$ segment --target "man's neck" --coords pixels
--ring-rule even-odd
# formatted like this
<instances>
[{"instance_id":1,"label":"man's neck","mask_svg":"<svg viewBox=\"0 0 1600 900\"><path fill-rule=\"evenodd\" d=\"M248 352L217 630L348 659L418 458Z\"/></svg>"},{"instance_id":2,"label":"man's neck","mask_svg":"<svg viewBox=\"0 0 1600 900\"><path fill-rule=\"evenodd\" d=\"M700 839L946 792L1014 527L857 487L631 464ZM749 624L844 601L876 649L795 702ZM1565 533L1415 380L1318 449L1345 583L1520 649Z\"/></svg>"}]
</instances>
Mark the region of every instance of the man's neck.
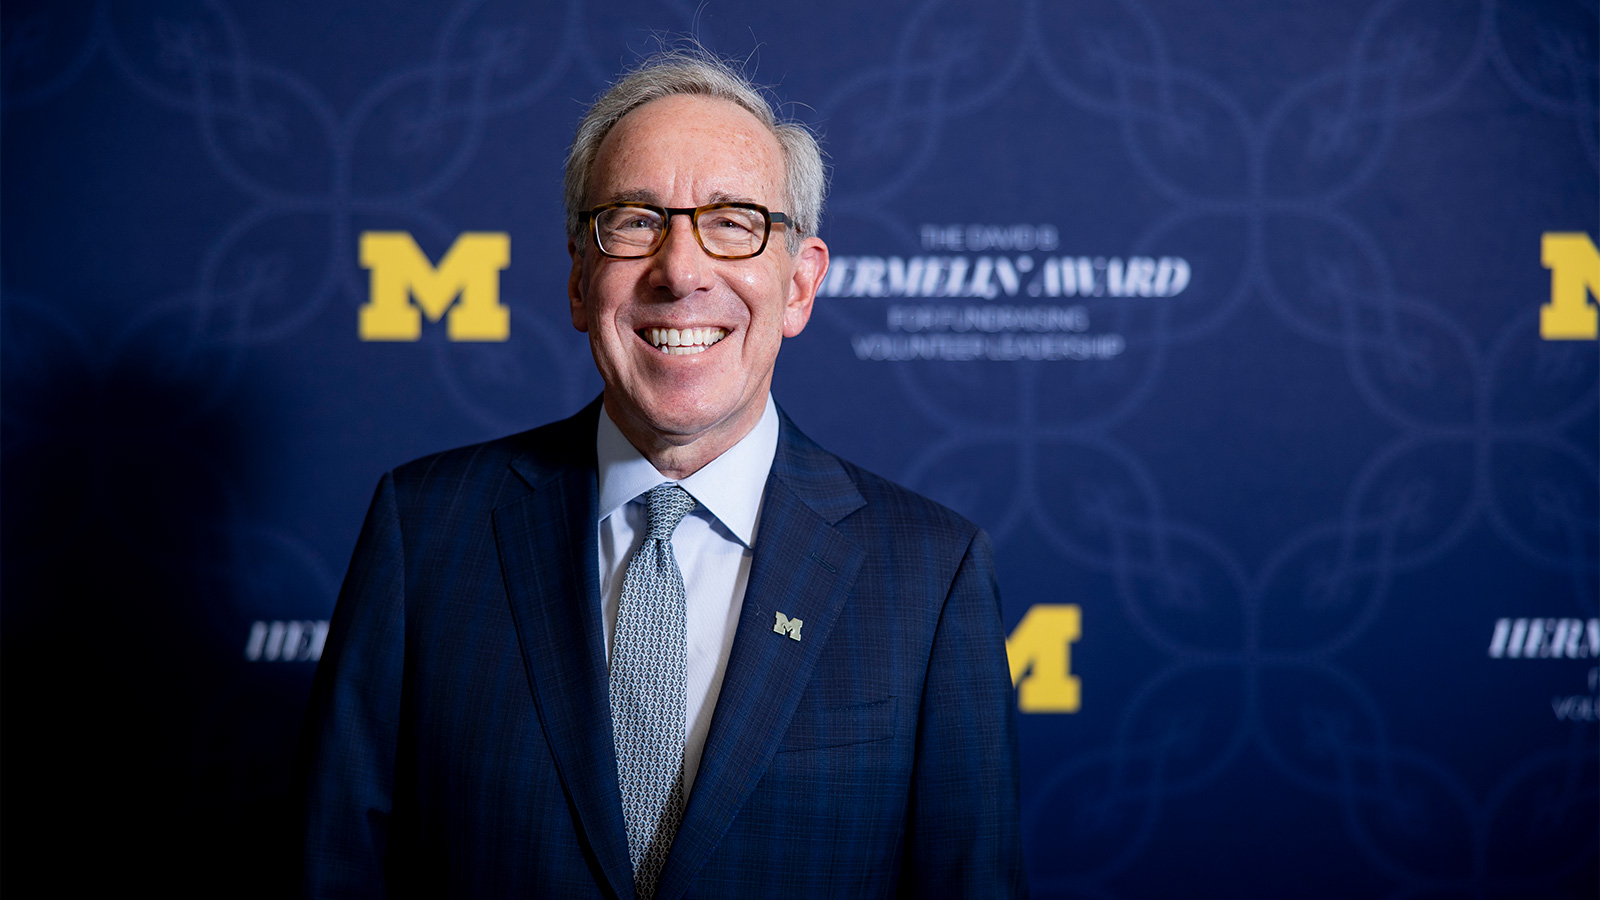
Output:
<instances>
[{"instance_id":1,"label":"man's neck","mask_svg":"<svg viewBox=\"0 0 1600 900\"><path fill-rule=\"evenodd\" d=\"M741 411L738 418L721 423L704 433L685 439L679 436L661 434L635 418L615 411L611 402L607 398L603 405L603 413L608 416L622 434L663 476L676 481L690 476L725 453L751 432L760 421L765 409L765 400Z\"/></svg>"}]
</instances>

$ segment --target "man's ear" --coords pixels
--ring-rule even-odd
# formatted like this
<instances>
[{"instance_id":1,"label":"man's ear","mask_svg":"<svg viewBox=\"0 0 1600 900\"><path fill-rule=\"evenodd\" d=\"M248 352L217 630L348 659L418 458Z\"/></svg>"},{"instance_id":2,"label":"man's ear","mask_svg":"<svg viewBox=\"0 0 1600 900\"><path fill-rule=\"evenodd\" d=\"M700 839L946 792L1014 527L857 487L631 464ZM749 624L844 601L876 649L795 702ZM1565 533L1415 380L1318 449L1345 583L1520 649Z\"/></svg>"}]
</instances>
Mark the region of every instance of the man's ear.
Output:
<instances>
[{"instance_id":1,"label":"man's ear","mask_svg":"<svg viewBox=\"0 0 1600 900\"><path fill-rule=\"evenodd\" d=\"M829 248L819 237L804 238L800 249L794 257L783 321L783 333L786 338L798 336L808 324L815 298L829 267Z\"/></svg>"},{"instance_id":2,"label":"man's ear","mask_svg":"<svg viewBox=\"0 0 1600 900\"><path fill-rule=\"evenodd\" d=\"M573 262L569 276L569 301L573 327L582 332L588 332L588 314L584 299L584 293L586 289L584 267L585 253L577 247L574 241L569 239L567 250Z\"/></svg>"}]
</instances>

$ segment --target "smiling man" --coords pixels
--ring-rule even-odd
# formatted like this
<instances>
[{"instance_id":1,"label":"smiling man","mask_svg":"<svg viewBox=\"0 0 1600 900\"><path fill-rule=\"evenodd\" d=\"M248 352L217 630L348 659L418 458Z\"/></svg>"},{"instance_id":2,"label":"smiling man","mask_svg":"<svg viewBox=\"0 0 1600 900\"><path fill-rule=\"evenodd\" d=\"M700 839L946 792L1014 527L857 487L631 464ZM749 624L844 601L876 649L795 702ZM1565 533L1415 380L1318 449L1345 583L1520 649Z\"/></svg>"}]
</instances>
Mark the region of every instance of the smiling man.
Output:
<instances>
[{"instance_id":1,"label":"smiling man","mask_svg":"<svg viewBox=\"0 0 1600 900\"><path fill-rule=\"evenodd\" d=\"M763 415L780 342L803 331L829 260L825 243L773 209L786 200L785 153L772 128L737 103L713 95L668 95L636 107L614 123L594 153L584 195L602 204L579 212L580 223L593 224L572 237L573 264L569 287L574 327L587 332L603 382L605 411L634 446L668 478L691 475L749 434ZM774 229L781 235L800 237L766 253Z\"/></svg>"},{"instance_id":2,"label":"smiling man","mask_svg":"<svg viewBox=\"0 0 1600 900\"><path fill-rule=\"evenodd\" d=\"M382 478L337 605L308 715L303 761L307 896L628 897L1015 896L1023 893L1013 701L991 555L983 532L944 508L842 461L807 439L770 399L774 363L783 341L805 329L829 256L816 232L826 183L817 142L803 126L778 121L766 99L729 65L696 51L654 57L607 90L582 120L567 165L571 321L587 335L605 387L598 401L566 421L404 465Z\"/></svg>"}]
</instances>

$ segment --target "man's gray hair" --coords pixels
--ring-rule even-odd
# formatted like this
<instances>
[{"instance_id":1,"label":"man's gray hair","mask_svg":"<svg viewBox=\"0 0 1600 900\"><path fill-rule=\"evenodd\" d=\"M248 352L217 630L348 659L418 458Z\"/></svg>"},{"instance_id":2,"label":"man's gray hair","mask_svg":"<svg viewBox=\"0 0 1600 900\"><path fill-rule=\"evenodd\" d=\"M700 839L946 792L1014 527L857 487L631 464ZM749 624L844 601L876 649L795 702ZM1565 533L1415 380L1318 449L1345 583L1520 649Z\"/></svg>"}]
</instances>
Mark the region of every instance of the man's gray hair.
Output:
<instances>
[{"instance_id":1,"label":"man's gray hair","mask_svg":"<svg viewBox=\"0 0 1600 900\"><path fill-rule=\"evenodd\" d=\"M625 74L595 101L579 124L565 167L564 196L568 237L581 247L587 242L580 215L590 207L588 194L591 175L600 147L607 134L627 113L653 100L676 95L700 95L729 100L752 114L772 132L784 154L786 212L790 218L786 244L791 253L796 252L803 237L817 234L826 190L826 176L818 141L810 129L800 122L780 120L764 94L731 64L697 46L666 50L650 57Z\"/></svg>"}]
</instances>

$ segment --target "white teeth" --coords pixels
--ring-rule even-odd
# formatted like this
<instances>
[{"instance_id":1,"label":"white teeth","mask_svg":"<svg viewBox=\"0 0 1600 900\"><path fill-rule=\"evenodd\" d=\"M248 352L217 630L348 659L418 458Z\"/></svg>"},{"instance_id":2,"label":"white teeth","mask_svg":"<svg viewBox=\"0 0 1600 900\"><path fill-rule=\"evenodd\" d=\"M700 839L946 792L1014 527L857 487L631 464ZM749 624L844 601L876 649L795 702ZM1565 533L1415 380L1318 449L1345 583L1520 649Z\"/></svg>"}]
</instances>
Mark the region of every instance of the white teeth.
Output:
<instances>
[{"instance_id":1,"label":"white teeth","mask_svg":"<svg viewBox=\"0 0 1600 900\"><path fill-rule=\"evenodd\" d=\"M702 352L725 337L728 333L725 329L717 327L702 327L679 329L653 327L645 329L640 333L651 345L670 355L688 355Z\"/></svg>"}]
</instances>

